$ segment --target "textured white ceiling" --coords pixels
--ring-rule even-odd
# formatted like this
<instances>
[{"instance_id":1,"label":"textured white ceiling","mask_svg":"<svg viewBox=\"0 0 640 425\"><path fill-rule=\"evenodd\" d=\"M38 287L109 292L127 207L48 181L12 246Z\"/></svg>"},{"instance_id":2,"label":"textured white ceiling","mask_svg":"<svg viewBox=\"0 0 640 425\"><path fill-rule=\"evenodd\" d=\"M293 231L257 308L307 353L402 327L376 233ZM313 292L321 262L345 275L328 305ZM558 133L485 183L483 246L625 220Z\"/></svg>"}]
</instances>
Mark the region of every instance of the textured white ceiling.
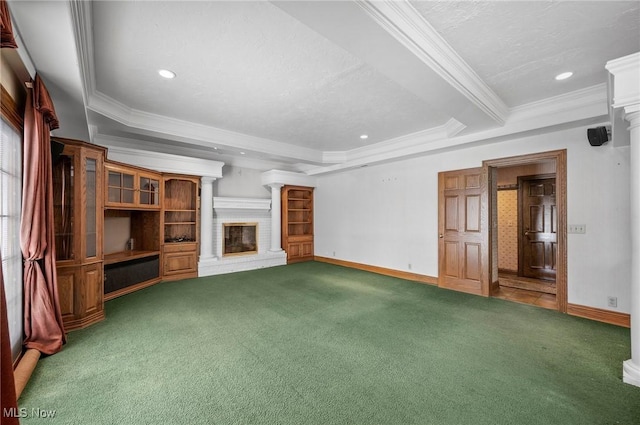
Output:
<instances>
[{"instance_id":1,"label":"textured white ceiling","mask_svg":"<svg viewBox=\"0 0 640 425\"><path fill-rule=\"evenodd\" d=\"M321 150L342 150L362 146L361 133L371 134L371 143L446 123L448 118L359 59L311 30L268 2L94 2L93 9L96 89L132 108L224 129ZM159 68L172 69L178 76L173 80L163 80L156 74Z\"/></svg>"},{"instance_id":2,"label":"textured white ceiling","mask_svg":"<svg viewBox=\"0 0 640 425\"><path fill-rule=\"evenodd\" d=\"M640 1L622 1L338 1L34 1L8 0L12 15L34 65L47 82L62 120L59 136L86 138L107 145L174 153L255 167L324 172L475 143L570 122L602 120L607 112L605 62L640 51ZM162 80L156 72L165 67L178 73L175 80ZM552 78L566 69L575 72L575 77L559 83Z\"/></svg>"},{"instance_id":3,"label":"textured white ceiling","mask_svg":"<svg viewBox=\"0 0 640 425\"><path fill-rule=\"evenodd\" d=\"M494 91L511 107L555 96L574 90L602 83L606 77L605 65L607 61L640 51L640 1L575 1L561 2L539 1L412 1L413 5ZM572 71L575 75L569 80L558 82L554 80L555 75L565 71Z\"/></svg>"}]
</instances>

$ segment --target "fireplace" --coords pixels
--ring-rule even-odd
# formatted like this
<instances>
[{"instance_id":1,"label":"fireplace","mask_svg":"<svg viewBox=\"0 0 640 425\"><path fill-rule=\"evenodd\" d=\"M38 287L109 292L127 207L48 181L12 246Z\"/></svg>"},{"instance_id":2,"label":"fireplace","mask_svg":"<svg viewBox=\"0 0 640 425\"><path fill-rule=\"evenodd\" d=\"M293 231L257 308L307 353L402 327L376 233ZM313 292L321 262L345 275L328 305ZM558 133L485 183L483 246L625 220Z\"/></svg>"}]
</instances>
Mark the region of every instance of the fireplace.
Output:
<instances>
[{"instance_id":1,"label":"fireplace","mask_svg":"<svg viewBox=\"0 0 640 425\"><path fill-rule=\"evenodd\" d=\"M258 223L223 223L223 233L224 237L223 244L223 256L241 255L258 254Z\"/></svg>"},{"instance_id":2,"label":"fireplace","mask_svg":"<svg viewBox=\"0 0 640 425\"><path fill-rule=\"evenodd\" d=\"M213 197L213 221L212 226L213 258L201 259L199 263L199 276L207 276L284 265L286 264L286 254L283 250L277 251L270 251L270 242L272 238L271 227L271 200L259 198L243 198ZM236 248L226 248L235 244ZM249 236L249 230L254 236Z\"/></svg>"}]
</instances>

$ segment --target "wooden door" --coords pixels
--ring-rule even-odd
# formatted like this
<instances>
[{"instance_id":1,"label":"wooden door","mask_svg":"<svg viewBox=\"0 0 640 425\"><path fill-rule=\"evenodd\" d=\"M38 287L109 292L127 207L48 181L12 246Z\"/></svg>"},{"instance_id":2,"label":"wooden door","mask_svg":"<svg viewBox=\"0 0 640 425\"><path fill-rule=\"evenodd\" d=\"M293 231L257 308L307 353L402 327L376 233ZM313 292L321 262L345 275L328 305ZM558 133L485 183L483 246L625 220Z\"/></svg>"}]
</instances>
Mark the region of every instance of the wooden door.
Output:
<instances>
[{"instance_id":1,"label":"wooden door","mask_svg":"<svg viewBox=\"0 0 640 425\"><path fill-rule=\"evenodd\" d=\"M557 240L558 227L556 201L556 181L555 176L542 178L535 176L519 178L520 197L520 208L521 220L519 220L519 275L527 277L555 281L556 276Z\"/></svg>"},{"instance_id":2,"label":"wooden door","mask_svg":"<svg viewBox=\"0 0 640 425\"><path fill-rule=\"evenodd\" d=\"M439 173L439 272L438 285L442 287L485 296L489 296L489 252L487 173L484 168L469 169Z\"/></svg>"}]
</instances>

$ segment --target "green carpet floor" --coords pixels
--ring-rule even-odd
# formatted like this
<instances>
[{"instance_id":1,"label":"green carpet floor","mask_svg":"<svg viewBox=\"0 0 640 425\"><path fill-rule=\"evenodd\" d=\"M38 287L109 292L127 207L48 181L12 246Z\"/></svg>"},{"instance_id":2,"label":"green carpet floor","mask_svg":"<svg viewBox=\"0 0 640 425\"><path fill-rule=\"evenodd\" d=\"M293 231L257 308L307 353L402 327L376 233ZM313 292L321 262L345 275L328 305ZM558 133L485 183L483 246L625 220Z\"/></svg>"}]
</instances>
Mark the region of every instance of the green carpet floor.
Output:
<instances>
[{"instance_id":1,"label":"green carpet floor","mask_svg":"<svg viewBox=\"0 0 640 425\"><path fill-rule=\"evenodd\" d=\"M312 262L219 276L164 283L106 302L107 321L71 333L63 351L40 361L18 404L29 414L22 424L289 424L294 425L317 424L436 424L441 425L526 424L640 424L640 389L621 382L622 362L630 357L629 330L498 299L478 297L337 266ZM56 410L53 419L37 418L37 411Z\"/></svg>"}]
</instances>

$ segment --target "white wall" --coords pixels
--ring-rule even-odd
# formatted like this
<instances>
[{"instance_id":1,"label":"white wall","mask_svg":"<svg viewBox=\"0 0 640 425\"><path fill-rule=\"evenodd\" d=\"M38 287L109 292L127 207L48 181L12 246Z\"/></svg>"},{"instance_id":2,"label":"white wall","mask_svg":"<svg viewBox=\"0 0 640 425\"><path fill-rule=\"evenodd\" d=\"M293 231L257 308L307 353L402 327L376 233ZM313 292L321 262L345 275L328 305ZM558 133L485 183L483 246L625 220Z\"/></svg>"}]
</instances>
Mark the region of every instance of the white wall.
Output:
<instances>
[{"instance_id":1,"label":"white wall","mask_svg":"<svg viewBox=\"0 0 640 425\"><path fill-rule=\"evenodd\" d=\"M214 197L263 198L270 198L271 194L270 190L262 185L261 180L262 171L251 169L225 165L222 170L223 177L214 182Z\"/></svg>"},{"instance_id":2,"label":"white wall","mask_svg":"<svg viewBox=\"0 0 640 425\"><path fill-rule=\"evenodd\" d=\"M568 234L568 302L629 313L630 306L629 175L628 148L615 148L611 146L591 147L586 138L586 126L556 132L454 151L318 177L315 195L315 255L433 276L438 276L438 172L481 166L484 160L567 148L568 224L587 224L587 234ZM618 309L607 307L607 296L617 296Z\"/></svg>"}]
</instances>

